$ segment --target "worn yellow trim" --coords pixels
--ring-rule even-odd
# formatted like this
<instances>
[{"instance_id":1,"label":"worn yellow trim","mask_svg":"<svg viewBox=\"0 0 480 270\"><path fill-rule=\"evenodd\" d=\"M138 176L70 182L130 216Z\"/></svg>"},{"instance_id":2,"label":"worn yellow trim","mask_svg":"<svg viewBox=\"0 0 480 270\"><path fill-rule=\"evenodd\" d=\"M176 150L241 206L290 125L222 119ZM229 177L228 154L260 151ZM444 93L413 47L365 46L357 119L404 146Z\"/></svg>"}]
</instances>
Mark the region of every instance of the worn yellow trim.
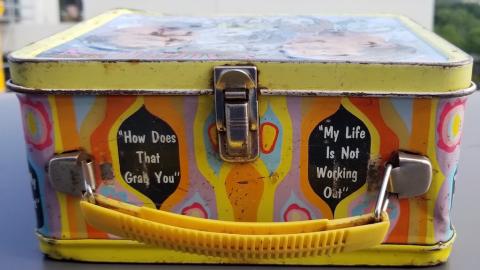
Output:
<instances>
[{"instance_id":1,"label":"worn yellow trim","mask_svg":"<svg viewBox=\"0 0 480 270\"><path fill-rule=\"evenodd\" d=\"M404 24L408 28L414 32L420 38L424 40L427 44L443 54L447 58L449 63L456 63L456 65L467 64L472 61L471 57L455 46L446 41L442 38L433 32L419 25L410 19L406 17L402 16L394 16Z\"/></svg>"},{"instance_id":2,"label":"worn yellow trim","mask_svg":"<svg viewBox=\"0 0 480 270\"><path fill-rule=\"evenodd\" d=\"M84 22L78 24L64 31L52 36L27 46L17 51L13 52L10 56L10 58L18 60L28 60L35 59L37 55L52 48L56 47L69 41L74 39L99 27L117 17L123 14L133 13L134 11L126 9L116 9L102 14Z\"/></svg>"},{"instance_id":3,"label":"worn yellow trim","mask_svg":"<svg viewBox=\"0 0 480 270\"><path fill-rule=\"evenodd\" d=\"M98 262L150 263L185 263L224 264L276 264L299 265L372 265L395 266L418 266L435 265L446 261L451 251L454 237L446 243L429 246L411 245L382 245L364 250L338 254L331 256L325 256L301 258L269 259L238 259L206 256L143 245L137 242L128 240L96 240L92 239L78 240L56 240L38 235L41 251L50 257L56 259Z\"/></svg>"},{"instance_id":4,"label":"worn yellow trim","mask_svg":"<svg viewBox=\"0 0 480 270\"><path fill-rule=\"evenodd\" d=\"M472 64L449 67L413 65L358 64L336 63L307 63L253 62L259 70L259 83L261 87L272 89L289 89L354 91L417 92L449 92L470 87ZM11 63L12 82L20 86L38 89L63 89L67 90L90 89L120 89L124 90L153 89L210 89L213 66L231 64L246 64L239 62L124 62L66 61L68 62L39 62Z\"/></svg>"}]
</instances>

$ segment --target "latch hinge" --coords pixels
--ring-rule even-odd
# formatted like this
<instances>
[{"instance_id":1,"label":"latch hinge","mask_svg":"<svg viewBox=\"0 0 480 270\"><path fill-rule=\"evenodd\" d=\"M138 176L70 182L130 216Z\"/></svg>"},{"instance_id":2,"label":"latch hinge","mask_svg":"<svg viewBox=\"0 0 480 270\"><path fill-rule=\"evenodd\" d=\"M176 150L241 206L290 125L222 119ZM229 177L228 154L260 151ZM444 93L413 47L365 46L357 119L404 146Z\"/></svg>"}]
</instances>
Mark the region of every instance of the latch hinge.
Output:
<instances>
[{"instance_id":1,"label":"latch hinge","mask_svg":"<svg viewBox=\"0 0 480 270\"><path fill-rule=\"evenodd\" d=\"M258 116L257 81L257 71L255 66L221 66L214 68L214 83L215 97L216 125L218 136L218 144L220 157L224 160L230 162L246 162L255 160L258 156L259 152L258 125L259 121Z\"/></svg>"},{"instance_id":2,"label":"latch hinge","mask_svg":"<svg viewBox=\"0 0 480 270\"><path fill-rule=\"evenodd\" d=\"M55 155L51 158L48 164L48 171L50 183L56 191L75 196L82 196L87 189L87 186L94 190L96 185L94 170L94 163L90 155L89 155L83 151L73 151Z\"/></svg>"}]
</instances>

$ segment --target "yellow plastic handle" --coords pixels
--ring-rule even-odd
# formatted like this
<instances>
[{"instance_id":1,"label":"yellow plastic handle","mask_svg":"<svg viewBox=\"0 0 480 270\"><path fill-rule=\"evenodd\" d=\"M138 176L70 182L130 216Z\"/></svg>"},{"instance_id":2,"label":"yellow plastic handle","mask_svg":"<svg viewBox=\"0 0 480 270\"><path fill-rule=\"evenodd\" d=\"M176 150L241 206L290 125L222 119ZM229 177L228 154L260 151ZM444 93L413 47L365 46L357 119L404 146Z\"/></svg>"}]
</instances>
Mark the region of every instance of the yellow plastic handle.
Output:
<instances>
[{"instance_id":1,"label":"yellow plastic handle","mask_svg":"<svg viewBox=\"0 0 480 270\"><path fill-rule=\"evenodd\" d=\"M238 257L265 259L286 258L326 255L368 248L382 243L389 228L389 221L387 213L382 213L382 219L376 222L372 214L332 220L322 219L316 220L289 222L243 222L221 221L191 217L145 207L139 207L114 200L95 194L95 204L87 201L81 201L81 208L86 221L96 228L127 239L131 239L148 244L181 251L229 258L240 258Z\"/></svg>"}]
</instances>

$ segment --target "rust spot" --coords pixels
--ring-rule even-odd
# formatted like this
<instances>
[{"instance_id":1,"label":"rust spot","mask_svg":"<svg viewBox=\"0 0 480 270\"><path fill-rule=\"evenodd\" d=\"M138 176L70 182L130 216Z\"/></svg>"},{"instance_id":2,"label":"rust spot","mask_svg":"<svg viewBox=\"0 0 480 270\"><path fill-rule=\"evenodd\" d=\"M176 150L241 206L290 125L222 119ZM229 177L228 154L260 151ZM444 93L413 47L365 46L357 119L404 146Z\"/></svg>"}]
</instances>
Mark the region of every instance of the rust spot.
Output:
<instances>
[{"instance_id":1,"label":"rust spot","mask_svg":"<svg viewBox=\"0 0 480 270\"><path fill-rule=\"evenodd\" d=\"M375 158L371 158L369 163L368 166L366 184L367 182L367 191L376 191L380 189L381 182L382 180L383 172L381 164L382 164L382 159L379 157Z\"/></svg>"},{"instance_id":2,"label":"rust spot","mask_svg":"<svg viewBox=\"0 0 480 270\"><path fill-rule=\"evenodd\" d=\"M272 172L274 173L271 173L268 179L269 179L272 184L276 184L279 180L279 174L276 172Z\"/></svg>"}]
</instances>

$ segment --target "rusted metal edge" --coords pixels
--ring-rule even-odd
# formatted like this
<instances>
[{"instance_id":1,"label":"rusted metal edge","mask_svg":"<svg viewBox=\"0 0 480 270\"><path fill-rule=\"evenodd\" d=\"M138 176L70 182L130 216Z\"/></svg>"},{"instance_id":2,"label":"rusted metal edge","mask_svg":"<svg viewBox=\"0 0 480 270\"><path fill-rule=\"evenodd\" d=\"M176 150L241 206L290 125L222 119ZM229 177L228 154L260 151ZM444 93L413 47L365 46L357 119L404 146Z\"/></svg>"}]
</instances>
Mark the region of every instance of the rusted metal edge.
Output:
<instances>
[{"instance_id":1,"label":"rusted metal edge","mask_svg":"<svg viewBox=\"0 0 480 270\"><path fill-rule=\"evenodd\" d=\"M355 91L331 90L322 89L316 90L309 90L295 89L291 90L279 89L260 89L260 94L267 96L344 96L367 97L418 97L422 98L443 97L453 97L466 96L471 94L477 90L476 84L472 82L468 88L444 92L399 92L393 91L389 92L381 91L365 91L359 90ZM7 88L14 92L29 94L46 95L114 95L118 96L127 95L162 95L173 96L184 95L188 96L207 95L213 95L213 89L127 89L76 89L72 90L62 89L38 89L21 86L14 84L10 79L7 83Z\"/></svg>"},{"instance_id":2,"label":"rusted metal edge","mask_svg":"<svg viewBox=\"0 0 480 270\"><path fill-rule=\"evenodd\" d=\"M17 58L10 54L7 57L7 62L15 64L44 63L56 63L60 62L65 63L72 63L93 62L105 64L110 63L169 63L173 62L182 63L186 62L191 63L222 62L232 62L232 66L238 63L252 64L263 63L280 63L303 64L342 64L373 65L400 66L404 65L411 66L443 67L446 68L459 67L471 64L473 63L473 59L469 54L464 60L449 62L418 62L408 61L404 62L396 61L359 61L337 60L316 60L270 59L252 60L232 58L216 59L166 59L140 59L120 58L112 59L90 58L67 58L63 57L53 58L40 57L30 58Z\"/></svg>"},{"instance_id":3,"label":"rusted metal edge","mask_svg":"<svg viewBox=\"0 0 480 270\"><path fill-rule=\"evenodd\" d=\"M14 84L11 80L8 80L6 84L8 89L14 92L29 94L44 95L115 95L119 96L126 95L170 95L168 96L185 95L193 96L200 95L213 95L213 89L127 89L129 90L121 89L42 89L30 88Z\"/></svg>"},{"instance_id":4,"label":"rusted metal edge","mask_svg":"<svg viewBox=\"0 0 480 270\"><path fill-rule=\"evenodd\" d=\"M365 91L357 90L359 91L327 90L305 90L297 89L293 90L271 89L261 89L260 92L262 95L269 96L338 96L345 96L368 97L422 97L426 98L435 97L454 97L465 96L469 95L473 93L477 90L477 85L472 81L471 84L468 88L456 90L445 92L399 92L393 91L389 92L381 91L377 91L373 90Z\"/></svg>"}]
</instances>

